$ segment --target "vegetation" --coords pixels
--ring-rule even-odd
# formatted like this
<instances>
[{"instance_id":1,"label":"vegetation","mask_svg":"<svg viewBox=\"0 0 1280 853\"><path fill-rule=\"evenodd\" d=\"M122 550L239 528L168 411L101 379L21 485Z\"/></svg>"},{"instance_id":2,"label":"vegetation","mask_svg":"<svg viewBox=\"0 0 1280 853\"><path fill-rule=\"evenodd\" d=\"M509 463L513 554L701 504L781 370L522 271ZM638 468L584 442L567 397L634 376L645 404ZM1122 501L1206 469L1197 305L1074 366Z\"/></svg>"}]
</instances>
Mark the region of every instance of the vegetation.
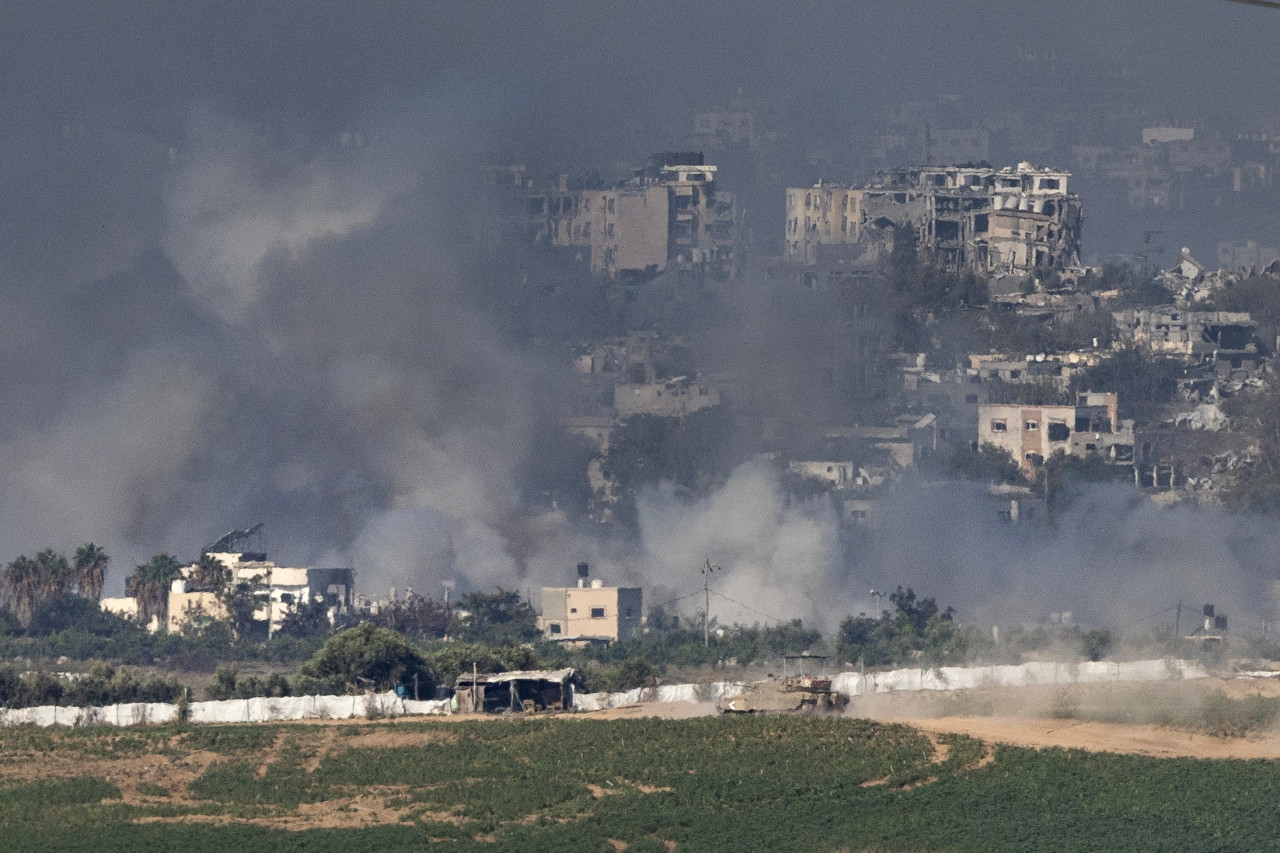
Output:
<instances>
[{"instance_id":1,"label":"vegetation","mask_svg":"<svg viewBox=\"0 0 1280 853\"><path fill-rule=\"evenodd\" d=\"M954 622L952 608L940 610L932 597L918 598L913 589L900 587L888 596L894 612L883 611L878 618L864 616L848 617L841 623L837 637L837 653L842 661L860 662L868 666L921 662L936 665L960 663L966 658L968 630Z\"/></svg>"},{"instance_id":2,"label":"vegetation","mask_svg":"<svg viewBox=\"0 0 1280 853\"><path fill-rule=\"evenodd\" d=\"M19 708L53 705L82 707L137 702L175 702L184 692L184 688L173 678L163 678L153 674L143 681L132 671L107 664L97 664L87 673L68 678L45 672L20 672L12 666L0 667L0 707Z\"/></svg>"},{"instance_id":3,"label":"vegetation","mask_svg":"<svg viewBox=\"0 0 1280 853\"><path fill-rule=\"evenodd\" d=\"M948 473L954 478L986 483L1013 484L1023 483L1024 479L1017 463L1010 452L991 443L984 443L975 451L965 447L957 448L951 455L948 466Z\"/></svg>"},{"instance_id":4,"label":"vegetation","mask_svg":"<svg viewBox=\"0 0 1280 853\"><path fill-rule=\"evenodd\" d=\"M614 514L624 526L634 526L636 502L641 491L662 482L672 484L692 496L700 496L723 482L734 466L746 458L734 450L731 438L735 429L733 417L726 407L716 406L696 411L684 418L665 418L654 415L639 415L631 417L613 434L605 464L606 469L619 485L619 501Z\"/></svg>"},{"instance_id":5,"label":"vegetation","mask_svg":"<svg viewBox=\"0 0 1280 853\"><path fill-rule=\"evenodd\" d=\"M386 729L365 725L331 726L226 726L139 731L0 731L0 777L17 761L40 755L51 778L0 782L0 825L6 826L8 850L89 848L105 851L162 848L262 850L420 849L431 844L464 850L667 850L835 850L1062 851L1161 849L1204 851L1272 849L1280 828L1280 764L1260 761L1211 761L997 747L986 763L982 744L960 736L942 736L945 758L926 737L906 727L846 718L730 717L676 721L646 720L594 721L532 720L515 723L401 723ZM214 754L213 763L187 766L187 756L197 751ZM380 746L362 741L376 731Z\"/></svg>"},{"instance_id":6,"label":"vegetation","mask_svg":"<svg viewBox=\"0 0 1280 853\"><path fill-rule=\"evenodd\" d=\"M449 633L458 639L468 642L484 642L498 645L528 642L538 639L540 635L537 625L537 613L529 602L521 598L518 592L499 589L494 593L478 591L462 596L459 602L459 609L468 615L464 617L455 616Z\"/></svg>"},{"instance_id":7,"label":"vegetation","mask_svg":"<svg viewBox=\"0 0 1280 853\"><path fill-rule=\"evenodd\" d=\"M423 692L429 693L434 690L434 676L423 653L402 635L392 630L366 623L333 635L323 646L298 672L295 691L300 694L339 694L371 688L380 691L413 683L416 676Z\"/></svg>"},{"instance_id":8,"label":"vegetation","mask_svg":"<svg viewBox=\"0 0 1280 853\"><path fill-rule=\"evenodd\" d=\"M168 597L172 583L181 577L181 565L177 559L167 554L160 554L153 557L148 563L137 566L134 573L126 580L126 594L136 599L138 606L138 624L145 626L150 623L153 617L158 618L162 626L168 626Z\"/></svg>"},{"instance_id":9,"label":"vegetation","mask_svg":"<svg viewBox=\"0 0 1280 853\"><path fill-rule=\"evenodd\" d=\"M1117 392L1119 396L1119 414L1121 418L1132 418L1142 425L1157 420L1164 406L1176 399L1177 381L1183 373L1182 365L1172 360L1153 357L1140 349L1131 347L1121 350L1081 372L1073 381L1073 391Z\"/></svg>"}]
</instances>

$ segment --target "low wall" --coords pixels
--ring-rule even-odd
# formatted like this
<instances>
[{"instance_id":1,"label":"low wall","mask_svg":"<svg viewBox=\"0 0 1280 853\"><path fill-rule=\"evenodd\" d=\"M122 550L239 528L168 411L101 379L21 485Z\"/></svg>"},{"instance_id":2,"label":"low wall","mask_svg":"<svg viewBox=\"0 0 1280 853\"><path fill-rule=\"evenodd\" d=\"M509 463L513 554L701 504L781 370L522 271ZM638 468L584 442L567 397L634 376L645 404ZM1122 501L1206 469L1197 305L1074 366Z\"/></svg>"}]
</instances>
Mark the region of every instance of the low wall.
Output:
<instances>
[{"instance_id":1,"label":"low wall","mask_svg":"<svg viewBox=\"0 0 1280 853\"><path fill-rule=\"evenodd\" d=\"M1201 663L1176 659L1125 662L1033 663L1003 666L910 668L871 673L844 672L833 678L832 690L847 696L904 691L950 690L1112 682L1147 682L1204 678L1210 675ZM412 701L391 692L350 696L314 696L240 699L189 703L187 721L197 723L257 723L292 720L439 715L450 714L450 700ZM178 720L178 705L163 703L132 703L82 708L46 706L0 710L0 726L76 726L107 725L124 726L171 723ZM715 682L704 684L676 684L612 693L574 694L571 707L579 711L593 711L646 702L716 702L743 694L747 686L737 682Z\"/></svg>"},{"instance_id":2,"label":"low wall","mask_svg":"<svg viewBox=\"0 0 1280 853\"><path fill-rule=\"evenodd\" d=\"M198 723L252 723L312 719L341 719L414 715L443 715L449 713L448 700L418 701L402 699L393 692L352 696L316 696L238 699L189 703L187 721ZM0 710L0 726L6 727L27 725L42 726L138 725L172 723L178 720L178 705L165 703L131 703L96 707L43 706L19 709Z\"/></svg>"},{"instance_id":3,"label":"low wall","mask_svg":"<svg viewBox=\"0 0 1280 853\"><path fill-rule=\"evenodd\" d=\"M871 673L846 672L833 677L832 690L846 696L903 691L951 690L998 687L1115 682L1166 681L1209 677L1208 671L1199 663L1173 659L1128 662L1090 662L1070 663L1038 662L1004 666L913 668ZM574 710L594 711L643 702L712 702L741 695L747 688L743 683L716 682L702 685L686 684L634 689L626 692L574 695Z\"/></svg>"},{"instance_id":4,"label":"low wall","mask_svg":"<svg viewBox=\"0 0 1280 853\"><path fill-rule=\"evenodd\" d=\"M574 694L572 708L581 711L594 711L644 702L715 702L723 698L731 698L741 694L745 688L743 684L732 682L714 682L706 684L692 684L662 685L655 688L636 688L625 692L581 694Z\"/></svg>"},{"instance_id":5,"label":"low wall","mask_svg":"<svg viewBox=\"0 0 1280 853\"><path fill-rule=\"evenodd\" d=\"M902 691L927 691L1116 682L1144 682L1207 678L1209 674L1201 663L1172 659L1161 659L1129 662L1086 662L1072 663L1032 662L1019 665L898 669L884 672L862 674L854 672L842 673L833 679L832 689L844 695L851 696Z\"/></svg>"}]
</instances>

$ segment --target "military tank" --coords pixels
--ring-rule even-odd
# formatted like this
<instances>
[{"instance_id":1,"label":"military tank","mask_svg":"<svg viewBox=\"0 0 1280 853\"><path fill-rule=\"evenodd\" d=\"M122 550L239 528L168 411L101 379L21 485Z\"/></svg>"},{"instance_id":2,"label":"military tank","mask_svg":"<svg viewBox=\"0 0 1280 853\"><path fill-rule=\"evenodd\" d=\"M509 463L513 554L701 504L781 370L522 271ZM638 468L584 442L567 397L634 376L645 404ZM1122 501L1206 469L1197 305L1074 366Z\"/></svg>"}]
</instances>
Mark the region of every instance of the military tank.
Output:
<instances>
[{"instance_id":1,"label":"military tank","mask_svg":"<svg viewBox=\"0 0 1280 853\"><path fill-rule=\"evenodd\" d=\"M783 678L754 683L738 696L722 699L716 704L720 713L807 713L838 712L848 705L848 699L832 689L832 680L826 673L826 656L806 654L783 656Z\"/></svg>"}]
</instances>

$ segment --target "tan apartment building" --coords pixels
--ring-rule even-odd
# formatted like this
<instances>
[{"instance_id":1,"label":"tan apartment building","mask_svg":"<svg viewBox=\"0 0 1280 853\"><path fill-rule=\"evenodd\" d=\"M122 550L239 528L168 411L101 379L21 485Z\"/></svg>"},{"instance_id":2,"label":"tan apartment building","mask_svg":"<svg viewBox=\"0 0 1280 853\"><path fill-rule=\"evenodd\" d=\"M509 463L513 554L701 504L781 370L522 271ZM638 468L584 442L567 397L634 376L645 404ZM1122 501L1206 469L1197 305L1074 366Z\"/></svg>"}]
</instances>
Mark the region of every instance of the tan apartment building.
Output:
<instances>
[{"instance_id":1,"label":"tan apartment building","mask_svg":"<svg viewBox=\"0 0 1280 853\"><path fill-rule=\"evenodd\" d=\"M1055 453L1084 457L1097 453L1108 461L1127 464L1133 461L1133 420L1118 420L1118 395L1113 392L1083 392L1078 395L1076 405L983 404L978 407L980 444L991 444L1009 452L1026 475L1035 476L1041 465Z\"/></svg>"},{"instance_id":2,"label":"tan apartment building","mask_svg":"<svg viewBox=\"0 0 1280 853\"><path fill-rule=\"evenodd\" d=\"M560 641L602 641L609 642L629 639L639 630L642 616L642 589L605 586L601 579L588 579L588 565L583 563L578 565L578 585L573 587L543 587L541 593L542 616L539 621L539 627L548 639Z\"/></svg>"}]
</instances>

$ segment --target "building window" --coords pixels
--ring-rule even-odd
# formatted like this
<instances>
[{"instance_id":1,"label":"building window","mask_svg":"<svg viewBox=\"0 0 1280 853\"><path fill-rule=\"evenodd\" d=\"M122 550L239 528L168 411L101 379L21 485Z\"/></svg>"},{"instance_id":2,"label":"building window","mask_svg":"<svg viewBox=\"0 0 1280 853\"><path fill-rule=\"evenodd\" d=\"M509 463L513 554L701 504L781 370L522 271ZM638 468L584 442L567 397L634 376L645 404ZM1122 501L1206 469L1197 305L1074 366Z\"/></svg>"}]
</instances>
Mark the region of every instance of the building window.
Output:
<instances>
[{"instance_id":1,"label":"building window","mask_svg":"<svg viewBox=\"0 0 1280 853\"><path fill-rule=\"evenodd\" d=\"M991 425L991 432L1007 432L1007 423L1003 420L992 420Z\"/></svg>"},{"instance_id":2,"label":"building window","mask_svg":"<svg viewBox=\"0 0 1280 853\"><path fill-rule=\"evenodd\" d=\"M591 610L591 619L605 619L605 607L593 607Z\"/></svg>"},{"instance_id":3,"label":"building window","mask_svg":"<svg viewBox=\"0 0 1280 853\"><path fill-rule=\"evenodd\" d=\"M553 635L560 634L562 630L560 623L550 623L549 628L549 633Z\"/></svg>"},{"instance_id":4,"label":"building window","mask_svg":"<svg viewBox=\"0 0 1280 853\"><path fill-rule=\"evenodd\" d=\"M1058 442L1067 440L1070 433L1070 429L1066 423L1057 422L1048 424L1048 437L1050 441Z\"/></svg>"},{"instance_id":5,"label":"building window","mask_svg":"<svg viewBox=\"0 0 1280 853\"><path fill-rule=\"evenodd\" d=\"M1033 420L1029 420L1025 422L1025 431L1038 431L1038 422Z\"/></svg>"},{"instance_id":6,"label":"building window","mask_svg":"<svg viewBox=\"0 0 1280 853\"><path fill-rule=\"evenodd\" d=\"M578 612L577 608L571 608L569 612L572 614L576 614Z\"/></svg>"}]
</instances>

